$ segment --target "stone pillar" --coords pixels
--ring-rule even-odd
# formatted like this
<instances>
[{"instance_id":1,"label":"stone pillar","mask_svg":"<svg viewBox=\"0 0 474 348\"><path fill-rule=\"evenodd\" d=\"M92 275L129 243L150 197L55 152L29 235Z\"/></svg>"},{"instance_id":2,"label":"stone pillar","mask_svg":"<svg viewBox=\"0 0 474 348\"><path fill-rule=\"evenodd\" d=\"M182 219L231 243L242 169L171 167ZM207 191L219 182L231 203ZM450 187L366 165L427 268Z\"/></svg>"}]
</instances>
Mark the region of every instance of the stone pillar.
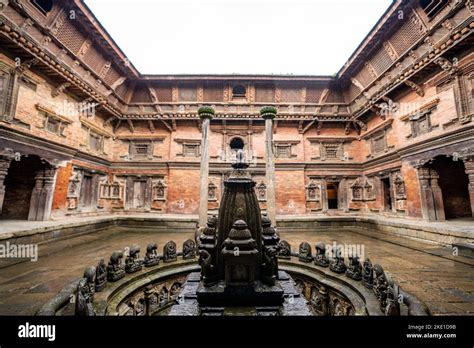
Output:
<instances>
[{"instance_id":1,"label":"stone pillar","mask_svg":"<svg viewBox=\"0 0 474 348\"><path fill-rule=\"evenodd\" d=\"M431 177L430 173L430 169L422 166L417 168L419 181L420 185L421 204L422 214L423 218L430 221L436 221L436 216L434 206L435 206L430 181Z\"/></svg>"},{"instance_id":2,"label":"stone pillar","mask_svg":"<svg viewBox=\"0 0 474 348\"><path fill-rule=\"evenodd\" d=\"M472 215L474 218L474 158L470 158L470 159L464 161L465 169L466 172L468 176L469 181L468 188L469 192L470 200Z\"/></svg>"},{"instance_id":3,"label":"stone pillar","mask_svg":"<svg viewBox=\"0 0 474 348\"><path fill-rule=\"evenodd\" d=\"M432 169L430 170L431 174L431 189L433 193L434 207L437 222L438 221L444 221L445 219L444 203L443 200L442 191L438 183L439 176L435 170Z\"/></svg>"},{"instance_id":4,"label":"stone pillar","mask_svg":"<svg viewBox=\"0 0 474 348\"><path fill-rule=\"evenodd\" d=\"M202 122L202 131L201 154L200 179L200 189L199 212L199 227L205 227L207 223L208 207L208 189L209 181L208 183L209 171L209 136L210 122L215 113L214 109L211 107L201 107L198 111L199 116Z\"/></svg>"},{"instance_id":5,"label":"stone pillar","mask_svg":"<svg viewBox=\"0 0 474 348\"><path fill-rule=\"evenodd\" d=\"M275 184L275 167L273 147L273 121L277 113L276 107L265 107L260 110L261 115L265 121L265 132L266 136L265 140L266 154L265 158L266 164L266 181L267 189L266 193L267 205L267 215L275 227L277 225L276 216L276 207Z\"/></svg>"},{"instance_id":6,"label":"stone pillar","mask_svg":"<svg viewBox=\"0 0 474 348\"><path fill-rule=\"evenodd\" d=\"M46 164L44 169L39 171L35 178L35 186L32 193L28 218L28 220L35 221L42 221L49 220L51 213L52 206L57 173L57 167L52 165Z\"/></svg>"},{"instance_id":7,"label":"stone pillar","mask_svg":"<svg viewBox=\"0 0 474 348\"><path fill-rule=\"evenodd\" d=\"M9 149L4 149L0 150L0 215L1 215L5 194L5 187L4 182L10 166L12 160L15 156L13 150Z\"/></svg>"}]
</instances>

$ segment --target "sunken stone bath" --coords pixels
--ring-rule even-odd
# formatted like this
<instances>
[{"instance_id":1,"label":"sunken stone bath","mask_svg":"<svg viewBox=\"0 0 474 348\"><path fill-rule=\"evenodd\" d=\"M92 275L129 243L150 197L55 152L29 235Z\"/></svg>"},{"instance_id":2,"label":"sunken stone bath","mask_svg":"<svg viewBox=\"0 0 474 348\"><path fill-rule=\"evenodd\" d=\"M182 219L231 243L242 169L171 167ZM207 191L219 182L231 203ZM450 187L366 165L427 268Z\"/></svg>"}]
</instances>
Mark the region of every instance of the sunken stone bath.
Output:
<instances>
[{"instance_id":1,"label":"sunken stone bath","mask_svg":"<svg viewBox=\"0 0 474 348\"><path fill-rule=\"evenodd\" d=\"M140 259L140 247L133 246L115 252L110 256L107 266L102 259L96 267L90 266L85 269L84 276L68 285L39 311L37 315L79 315L83 316L104 315L170 315L174 316L193 315L260 315L264 316L287 315L429 315L426 306L416 298L401 289L381 267L367 259L361 262L358 255L349 255L347 260L335 251L330 254L323 243L315 245L315 256L309 243L302 242L297 253L292 251L289 243L281 239L268 217L262 216L248 167L240 150L230 176L225 182L225 189L218 215L209 217L206 226L195 230L195 240L185 241L180 252L173 241L166 242L161 255L155 242L148 245L144 259Z\"/></svg>"}]
</instances>

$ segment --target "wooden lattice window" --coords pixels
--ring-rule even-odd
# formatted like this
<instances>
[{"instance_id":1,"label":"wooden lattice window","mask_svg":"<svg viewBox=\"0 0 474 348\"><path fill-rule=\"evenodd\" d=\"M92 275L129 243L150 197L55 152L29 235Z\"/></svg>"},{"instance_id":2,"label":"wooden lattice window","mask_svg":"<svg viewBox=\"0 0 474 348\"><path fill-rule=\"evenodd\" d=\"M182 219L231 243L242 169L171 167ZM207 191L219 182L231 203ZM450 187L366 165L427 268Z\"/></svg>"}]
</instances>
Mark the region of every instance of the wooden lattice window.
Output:
<instances>
[{"instance_id":1,"label":"wooden lattice window","mask_svg":"<svg viewBox=\"0 0 474 348\"><path fill-rule=\"evenodd\" d=\"M129 151L131 158L136 158L134 157L142 158L147 157L151 158L153 155L153 146L151 141L140 142L136 142L132 141L130 144Z\"/></svg>"},{"instance_id":2,"label":"wooden lattice window","mask_svg":"<svg viewBox=\"0 0 474 348\"><path fill-rule=\"evenodd\" d=\"M420 0L420 5L427 16L430 19L436 16L449 2L449 0Z\"/></svg>"},{"instance_id":3,"label":"wooden lattice window","mask_svg":"<svg viewBox=\"0 0 474 348\"><path fill-rule=\"evenodd\" d=\"M53 0L31 0L31 2L42 14L47 15L52 10L53 6L54 5Z\"/></svg>"},{"instance_id":4,"label":"wooden lattice window","mask_svg":"<svg viewBox=\"0 0 474 348\"><path fill-rule=\"evenodd\" d=\"M385 134L381 134L373 137L373 152L376 153L384 151L386 147L386 143Z\"/></svg>"},{"instance_id":5,"label":"wooden lattice window","mask_svg":"<svg viewBox=\"0 0 474 348\"><path fill-rule=\"evenodd\" d=\"M200 147L199 144L183 144L183 155L186 157L199 157L199 151Z\"/></svg>"},{"instance_id":6,"label":"wooden lattice window","mask_svg":"<svg viewBox=\"0 0 474 348\"><path fill-rule=\"evenodd\" d=\"M4 112L6 99L7 88L7 84L8 78L7 74L0 71L0 118L2 117Z\"/></svg>"},{"instance_id":7,"label":"wooden lattice window","mask_svg":"<svg viewBox=\"0 0 474 348\"><path fill-rule=\"evenodd\" d=\"M233 87L232 92L233 98L241 98L246 96L246 90L245 86L241 85L237 85Z\"/></svg>"},{"instance_id":8,"label":"wooden lattice window","mask_svg":"<svg viewBox=\"0 0 474 348\"><path fill-rule=\"evenodd\" d=\"M89 148L96 151L103 151L103 136L96 134L92 132L89 132L89 138L88 145L89 143Z\"/></svg>"}]
</instances>

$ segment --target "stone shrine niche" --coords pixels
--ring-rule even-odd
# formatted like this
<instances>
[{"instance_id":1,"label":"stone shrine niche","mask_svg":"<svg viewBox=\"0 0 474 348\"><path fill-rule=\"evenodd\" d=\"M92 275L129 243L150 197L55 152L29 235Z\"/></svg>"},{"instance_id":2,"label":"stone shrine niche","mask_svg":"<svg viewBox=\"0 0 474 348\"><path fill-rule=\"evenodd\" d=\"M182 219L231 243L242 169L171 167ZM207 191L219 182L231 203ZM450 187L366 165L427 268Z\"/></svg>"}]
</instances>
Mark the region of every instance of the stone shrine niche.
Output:
<instances>
[{"instance_id":1,"label":"stone shrine niche","mask_svg":"<svg viewBox=\"0 0 474 348\"><path fill-rule=\"evenodd\" d=\"M363 201L364 199L364 187L361 181L362 181L361 178L357 178L351 186L352 196L352 201Z\"/></svg>"},{"instance_id":2,"label":"stone shrine niche","mask_svg":"<svg viewBox=\"0 0 474 348\"><path fill-rule=\"evenodd\" d=\"M208 185L208 200L211 201L216 201L218 200L217 193L217 187L214 183L213 181L210 181Z\"/></svg>"},{"instance_id":3,"label":"stone shrine niche","mask_svg":"<svg viewBox=\"0 0 474 348\"><path fill-rule=\"evenodd\" d=\"M101 181L99 187L99 199L98 206L102 208L108 208L112 209L123 208L124 206L125 182L122 180L112 177L111 178L107 178Z\"/></svg>"},{"instance_id":4,"label":"stone shrine niche","mask_svg":"<svg viewBox=\"0 0 474 348\"><path fill-rule=\"evenodd\" d=\"M67 200L67 206L69 211L86 212L96 211L98 207L99 193L99 182L104 180L104 173L84 168L77 167L73 167L72 174L69 180Z\"/></svg>"},{"instance_id":5,"label":"stone shrine niche","mask_svg":"<svg viewBox=\"0 0 474 348\"><path fill-rule=\"evenodd\" d=\"M322 190L322 186L323 184L321 180L310 179L308 183L305 188L306 194L306 207L308 212L317 211L322 210L322 202L321 198Z\"/></svg>"},{"instance_id":6,"label":"stone shrine niche","mask_svg":"<svg viewBox=\"0 0 474 348\"><path fill-rule=\"evenodd\" d=\"M406 202L407 198L406 193L406 188L404 180L400 172L395 172L393 173L392 174L392 180L394 188L395 207L396 211L401 212L405 212L406 210Z\"/></svg>"},{"instance_id":7,"label":"stone shrine niche","mask_svg":"<svg viewBox=\"0 0 474 348\"><path fill-rule=\"evenodd\" d=\"M266 201L266 196L267 188L266 184L262 181L260 183L259 182L255 188L258 200L264 202Z\"/></svg>"}]
</instances>

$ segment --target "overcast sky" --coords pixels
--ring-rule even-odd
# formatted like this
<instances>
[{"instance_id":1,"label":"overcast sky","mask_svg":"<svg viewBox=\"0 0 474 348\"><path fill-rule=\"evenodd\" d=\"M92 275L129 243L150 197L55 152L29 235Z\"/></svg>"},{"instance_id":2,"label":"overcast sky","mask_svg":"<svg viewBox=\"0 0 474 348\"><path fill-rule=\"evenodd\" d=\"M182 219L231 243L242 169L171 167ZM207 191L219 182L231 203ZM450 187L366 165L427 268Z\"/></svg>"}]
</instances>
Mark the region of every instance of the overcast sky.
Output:
<instances>
[{"instance_id":1,"label":"overcast sky","mask_svg":"<svg viewBox=\"0 0 474 348\"><path fill-rule=\"evenodd\" d=\"M337 73L390 4L390 0L109 0L86 0L87 4L138 70L145 74L181 74L185 73L202 74L295 74L330 75Z\"/></svg>"}]
</instances>

